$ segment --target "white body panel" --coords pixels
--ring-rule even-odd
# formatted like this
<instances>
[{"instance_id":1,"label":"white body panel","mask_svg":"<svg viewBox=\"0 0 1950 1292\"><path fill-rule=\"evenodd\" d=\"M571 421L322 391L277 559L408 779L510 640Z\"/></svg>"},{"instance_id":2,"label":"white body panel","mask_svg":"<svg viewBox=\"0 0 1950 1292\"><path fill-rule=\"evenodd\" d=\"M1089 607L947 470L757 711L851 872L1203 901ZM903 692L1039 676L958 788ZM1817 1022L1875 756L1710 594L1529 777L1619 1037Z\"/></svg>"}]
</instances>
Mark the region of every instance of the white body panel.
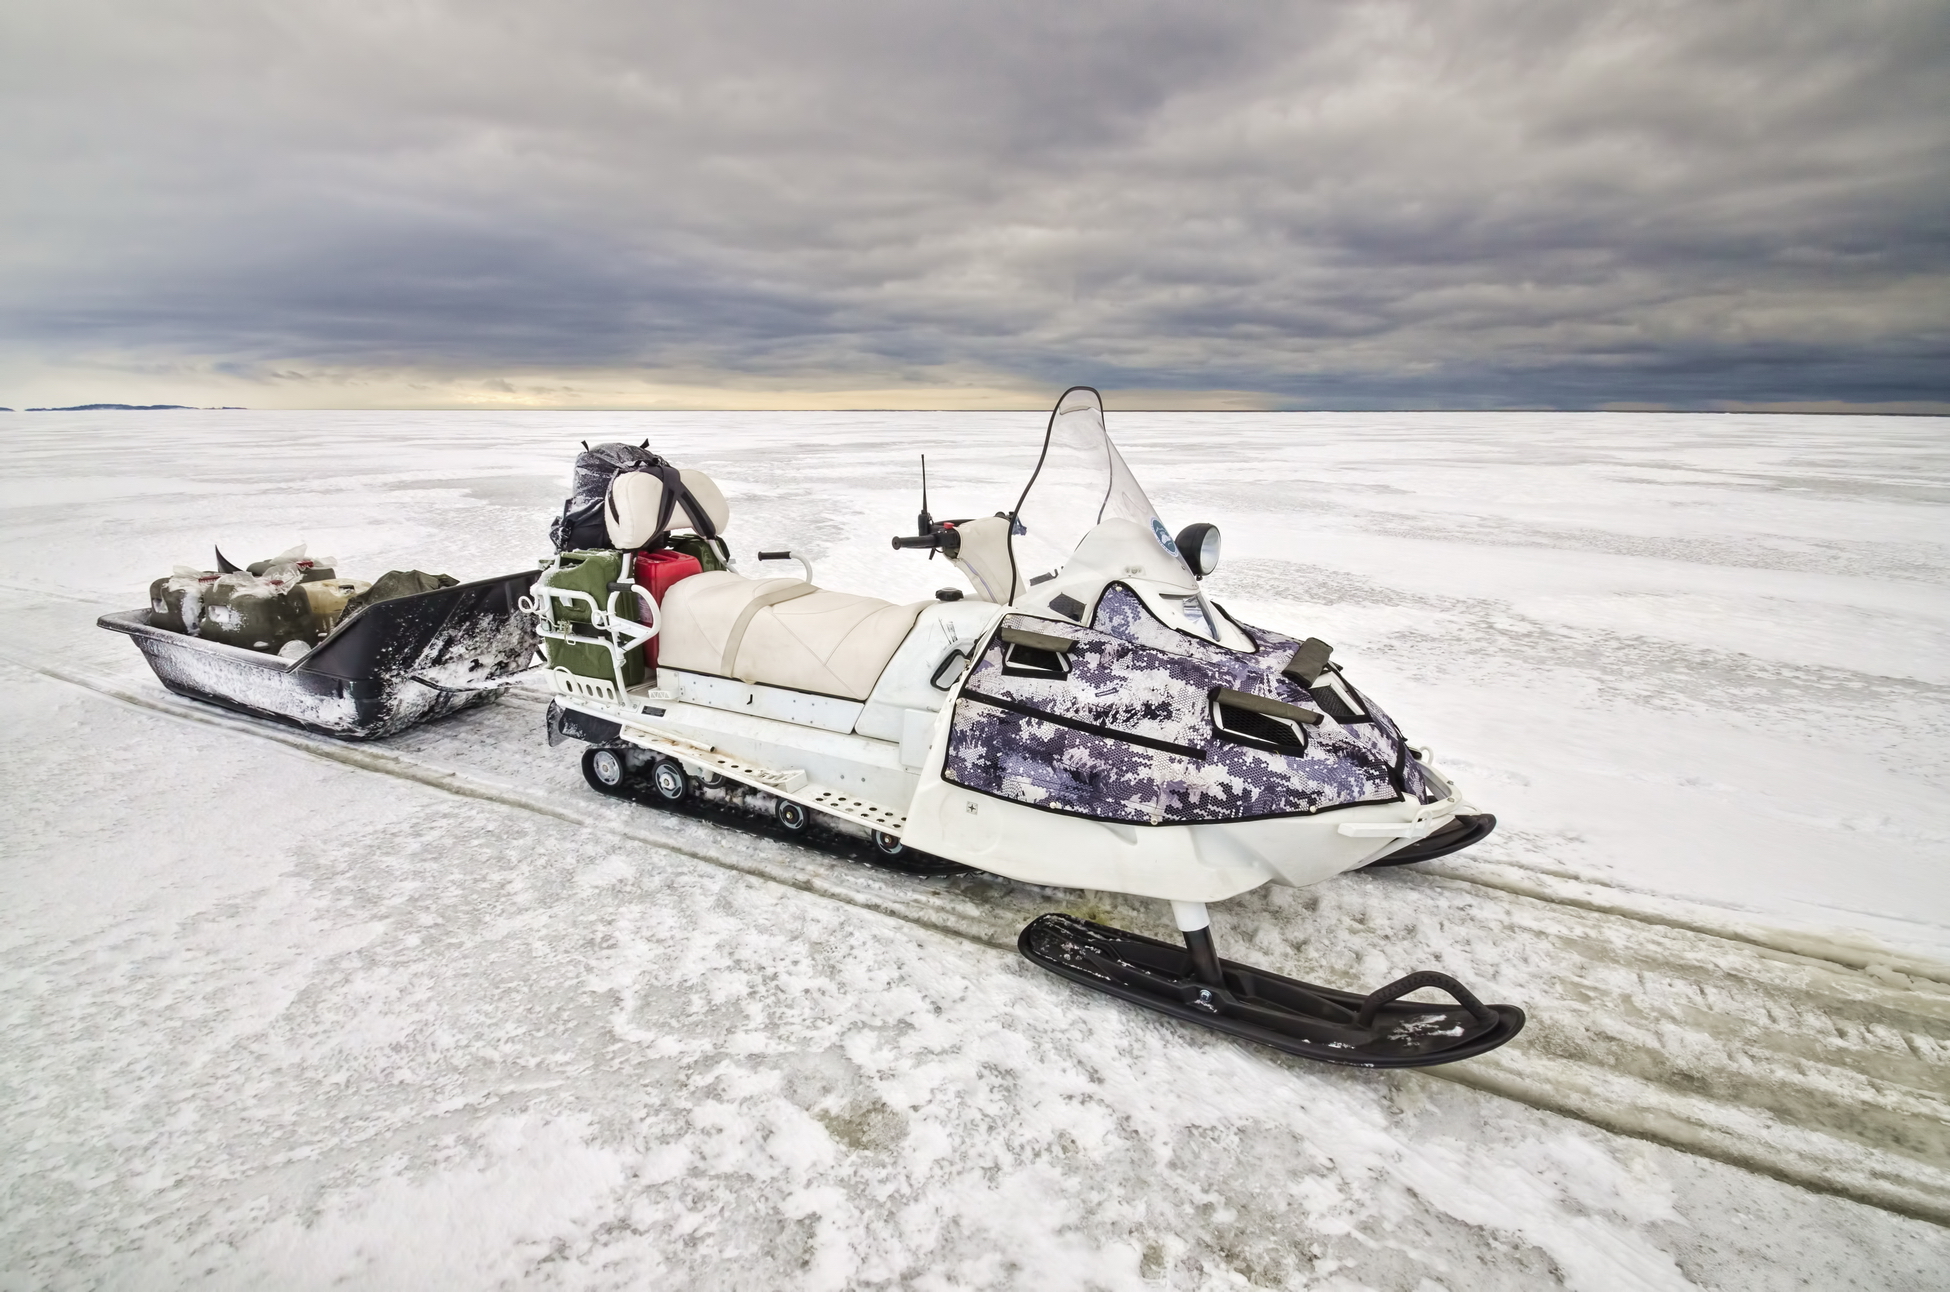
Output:
<instances>
[{"instance_id":1,"label":"white body panel","mask_svg":"<svg viewBox=\"0 0 1950 1292\"><path fill-rule=\"evenodd\" d=\"M900 765L900 742L873 739L792 718L795 712L814 717L817 701L832 699L731 682L749 695L750 703L735 708L719 706L733 698L723 679L701 677L664 669L659 676L670 699L650 699L638 705L636 713L622 713L625 740L636 734L667 736L727 753L742 761L783 772L803 771L807 783L841 790L904 815L918 781L918 771ZM571 706L598 716L619 720L616 711L578 699ZM858 712L863 706L856 702L834 700Z\"/></svg>"},{"instance_id":2,"label":"white body panel","mask_svg":"<svg viewBox=\"0 0 1950 1292\"><path fill-rule=\"evenodd\" d=\"M1427 806L1410 801L1354 805L1315 815L1187 825L1141 826L1093 821L1030 807L964 789L941 779L951 709L940 716L930 757L900 836L910 846L973 867L1029 883L1120 892L1174 901L1215 902L1272 882L1305 887L1358 867L1442 826L1462 805L1455 796ZM1339 828L1344 824L1409 829L1407 837L1351 837Z\"/></svg>"},{"instance_id":3,"label":"white body panel","mask_svg":"<svg viewBox=\"0 0 1950 1292\"><path fill-rule=\"evenodd\" d=\"M971 792L941 779L953 709L967 662L1005 610L991 602L944 602L925 608L865 703L667 668L660 669L658 688L638 687L620 703L564 676L551 676L563 705L622 724L624 741L891 835L922 851L1020 881L1071 888L1098 889L1184 902L1215 902L1272 881L1302 887L1361 866L1437 829L1464 805L1454 793L1427 807L1411 801L1355 805L1315 815L1187 825L1141 826L1090 821Z\"/></svg>"},{"instance_id":4,"label":"white body panel","mask_svg":"<svg viewBox=\"0 0 1950 1292\"><path fill-rule=\"evenodd\" d=\"M924 607L865 702L792 690L668 667L660 667L657 687L639 687L617 700L614 687L593 688L566 673L549 675L562 705L621 724L625 741L672 755L700 770L718 772L842 817L897 835L932 749L938 715L957 686L970 656L1005 609L990 602L940 602ZM710 750L773 775L751 776L741 767L720 767L697 755ZM874 808L851 812L819 796L836 791Z\"/></svg>"},{"instance_id":5,"label":"white body panel","mask_svg":"<svg viewBox=\"0 0 1950 1292\"><path fill-rule=\"evenodd\" d=\"M932 732L931 716L942 708L978 645L1005 611L1004 607L983 601L938 602L921 610L912 631L887 664L853 729L863 735L898 742L911 737L909 713L930 715L925 726ZM944 664L958 650L963 657L944 669Z\"/></svg>"}]
</instances>

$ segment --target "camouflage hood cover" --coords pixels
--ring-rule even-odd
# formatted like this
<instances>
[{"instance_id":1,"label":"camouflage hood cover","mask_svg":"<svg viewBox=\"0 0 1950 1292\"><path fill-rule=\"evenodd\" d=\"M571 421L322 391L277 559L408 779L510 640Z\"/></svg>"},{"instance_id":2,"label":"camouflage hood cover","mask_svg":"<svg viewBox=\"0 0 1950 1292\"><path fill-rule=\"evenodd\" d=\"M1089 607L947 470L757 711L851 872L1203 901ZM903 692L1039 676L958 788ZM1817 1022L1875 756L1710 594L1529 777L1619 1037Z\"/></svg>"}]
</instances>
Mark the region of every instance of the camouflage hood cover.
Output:
<instances>
[{"instance_id":1,"label":"camouflage hood cover","mask_svg":"<svg viewBox=\"0 0 1950 1292\"><path fill-rule=\"evenodd\" d=\"M1072 638L1066 675L1024 667L1025 659L1050 659L992 635L956 703L942 776L960 787L1046 810L1104 821L1146 825L1183 824L1309 814L1351 805L1413 798L1426 803L1440 798L1386 715L1347 685L1353 708L1319 684L1312 692L1283 671L1299 644L1294 638L1240 624L1257 649L1237 652L1171 628L1156 618L1129 587L1113 582L1103 594L1089 628L1010 614L998 626ZM1327 714L1321 724L1303 727L1304 748L1277 749L1231 739L1215 727L1212 696L1223 687Z\"/></svg>"}]
</instances>

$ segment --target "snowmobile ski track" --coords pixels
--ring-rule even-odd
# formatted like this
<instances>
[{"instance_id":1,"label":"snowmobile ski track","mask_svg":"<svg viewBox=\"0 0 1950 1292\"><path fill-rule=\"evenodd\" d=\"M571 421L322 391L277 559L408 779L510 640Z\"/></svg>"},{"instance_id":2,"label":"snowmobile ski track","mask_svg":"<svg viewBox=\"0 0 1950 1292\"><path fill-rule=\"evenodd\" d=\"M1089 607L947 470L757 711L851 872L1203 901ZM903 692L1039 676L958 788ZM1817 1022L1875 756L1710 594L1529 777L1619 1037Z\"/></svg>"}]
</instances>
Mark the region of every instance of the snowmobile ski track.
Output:
<instances>
[{"instance_id":1,"label":"snowmobile ski track","mask_svg":"<svg viewBox=\"0 0 1950 1292\"><path fill-rule=\"evenodd\" d=\"M1860 971L1864 957L1833 939L1791 937L1723 915L1664 908L1632 892L1479 858L1465 874L1445 857L1431 865L1384 870L1332 901L1363 913L1392 894L1415 904L1415 919L1459 919L1488 939L1513 938L1541 955L1527 978L1552 1004L1515 1046L1426 1071L1427 1075L1899 1214L1950 1226L1950 1112L1939 1077L1950 1056L1950 969L1876 950L1867 957L1917 975L1914 990L1893 988ZM4 662L133 708L282 745L354 769L634 839L661 851L1000 951L1058 894L975 874L952 879L912 879L803 848L807 860L734 855L640 826L580 797L530 791L498 774L450 764L467 750L429 757L478 722L530 722L549 697L512 690L494 704L388 741L354 745L228 712L140 683L57 665L8 648ZM1330 939L1316 949L1324 963L1344 963L1350 951Z\"/></svg>"}]
</instances>

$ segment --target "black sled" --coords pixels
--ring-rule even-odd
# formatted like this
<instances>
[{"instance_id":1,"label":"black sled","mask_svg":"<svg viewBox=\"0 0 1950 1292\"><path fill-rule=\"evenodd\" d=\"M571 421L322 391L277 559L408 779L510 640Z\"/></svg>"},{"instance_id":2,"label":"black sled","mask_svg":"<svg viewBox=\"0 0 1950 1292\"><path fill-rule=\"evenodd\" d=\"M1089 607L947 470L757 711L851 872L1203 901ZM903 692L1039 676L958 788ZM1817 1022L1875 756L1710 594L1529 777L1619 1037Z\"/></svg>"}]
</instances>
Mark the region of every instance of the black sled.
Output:
<instances>
[{"instance_id":1,"label":"black sled","mask_svg":"<svg viewBox=\"0 0 1950 1292\"><path fill-rule=\"evenodd\" d=\"M164 686L171 691L246 714L345 739L376 739L483 702L533 662L538 644L533 619L517 605L537 577L537 571L524 571L373 603L338 625L324 640L295 661L154 626L150 609L102 615L97 626L131 636Z\"/></svg>"}]
</instances>

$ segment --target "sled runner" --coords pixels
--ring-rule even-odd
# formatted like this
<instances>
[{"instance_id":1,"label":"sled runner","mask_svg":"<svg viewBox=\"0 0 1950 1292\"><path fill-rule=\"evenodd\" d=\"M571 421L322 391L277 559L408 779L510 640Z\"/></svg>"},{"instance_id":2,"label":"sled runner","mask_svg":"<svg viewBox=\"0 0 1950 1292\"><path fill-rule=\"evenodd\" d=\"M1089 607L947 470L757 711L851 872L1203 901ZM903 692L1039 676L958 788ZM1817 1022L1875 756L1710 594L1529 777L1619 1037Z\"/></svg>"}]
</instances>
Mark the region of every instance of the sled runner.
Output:
<instances>
[{"instance_id":1,"label":"sled runner","mask_svg":"<svg viewBox=\"0 0 1950 1292\"><path fill-rule=\"evenodd\" d=\"M673 547L720 553L730 510L709 478L620 444L585 452L567 515L604 517L610 548L561 551L525 601L549 650L550 738L585 742L584 772L596 789L675 807L737 796L794 834L817 820L870 841L882 856L952 863L1036 884L1127 893L1171 902L1184 948L1055 914L1023 930L1022 954L1073 982L1207 1027L1323 1061L1387 1068L1445 1063L1503 1045L1523 1026L1520 1009L1484 1005L1446 974L1422 972L1365 995L1310 985L1218 958L1205 906L1271 882L1302 886L1367 866L1423 861L1476 843L1493 828L1334 661L1328 644L1236 621L1201 586L1220 558L1216 526L1168 531L1107 435L1097 391L1075 387L1053 409L1036 469L1010 512L937 523L923 502L916 533L893 544L943 554L970 584L906 606L816 586L809 563L789 551L758 553L760 563L798 561L801 578L659 562L647 577L642 555ZM1402 998L1426 987L1452 998L1430 1004Z\"/></svg>"},{"instance_id":2,"label":"sled runner","mask_svg":"<svg viewBox=\"0 0 1950 1292\"><path fill-rule=\"evenodd\" d=\"M101 616L98 626L130 635L167 689L231 709L347 739L374 739L483 702L532 661L537 643L532 619L518 612L518 601L537 577L532 570L377 601L343 619L318 644L293 659L157 626L158 611L143 609Z\"/></svg>"}]
</instances>

